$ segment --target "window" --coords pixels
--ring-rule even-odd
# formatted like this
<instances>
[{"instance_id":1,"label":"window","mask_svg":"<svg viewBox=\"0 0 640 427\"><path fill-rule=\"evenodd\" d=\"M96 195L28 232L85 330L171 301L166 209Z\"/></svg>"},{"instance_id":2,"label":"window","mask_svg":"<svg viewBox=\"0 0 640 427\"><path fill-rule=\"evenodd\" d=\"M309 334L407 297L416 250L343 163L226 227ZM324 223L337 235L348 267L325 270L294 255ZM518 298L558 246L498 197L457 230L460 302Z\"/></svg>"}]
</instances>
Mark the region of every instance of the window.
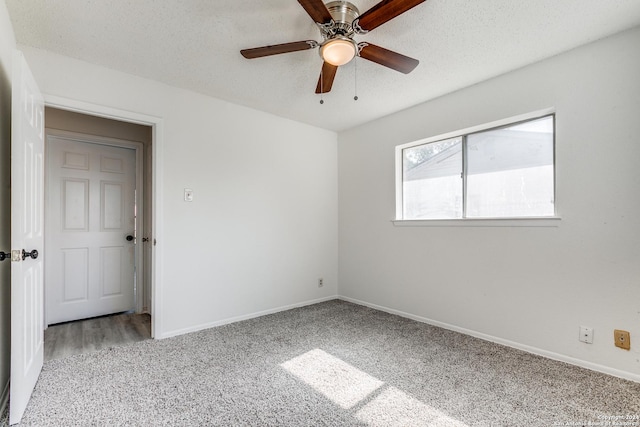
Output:
<instances>
[{"instance_id":1,"label":"window","mask_svg":"<svg viewBox=\"0 0 640 427\"><path fill-rule=\"evenodd\" d=\"M550 217L555 216L554 140L555 118L552 114L525 120L463 132L458 135L421 141L397 147L399 175L397 218L402 220Z\"/></svg>"}]
</instances>

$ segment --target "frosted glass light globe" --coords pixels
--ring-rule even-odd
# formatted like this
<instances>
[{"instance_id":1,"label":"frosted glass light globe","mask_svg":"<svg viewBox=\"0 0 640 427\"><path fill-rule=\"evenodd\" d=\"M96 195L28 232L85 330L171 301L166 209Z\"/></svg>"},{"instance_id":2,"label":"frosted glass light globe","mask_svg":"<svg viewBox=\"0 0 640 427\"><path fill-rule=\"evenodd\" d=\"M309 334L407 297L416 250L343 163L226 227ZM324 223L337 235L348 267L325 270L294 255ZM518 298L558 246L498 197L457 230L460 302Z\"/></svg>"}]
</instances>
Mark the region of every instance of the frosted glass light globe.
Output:
<instances>
[{"instance_id":1,"label":"frosted glass light globe","mask_svg":"<svg viewBox=\"0 0 640 427\"><path fill-rule=\"evenodd\" d=\"M357 48L354 42L348 39L341 39L337 38L329 41L321 47L320 54L324 61L335 66L341 66L346 64L352 60L355 57Z\"/></svg>"}]
</instances>

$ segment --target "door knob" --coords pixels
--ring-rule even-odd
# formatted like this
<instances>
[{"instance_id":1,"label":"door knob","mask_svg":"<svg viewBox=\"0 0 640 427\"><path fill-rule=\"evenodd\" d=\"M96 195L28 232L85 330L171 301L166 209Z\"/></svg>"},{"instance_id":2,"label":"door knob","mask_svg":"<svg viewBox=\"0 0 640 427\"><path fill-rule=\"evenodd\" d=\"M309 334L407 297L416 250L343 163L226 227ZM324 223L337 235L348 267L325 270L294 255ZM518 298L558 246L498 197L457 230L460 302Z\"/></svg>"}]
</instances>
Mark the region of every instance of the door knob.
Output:
<instances>
[{"instance_id":1,"label":"door knob","mask_svg":"<svg viewBox=\"0 0 640 427\"><path fill-rule=\"evenodd\" d=\"M134 236L130 235L127 235L126 238L127 242L128 240L129 242L134 240Z\"/></svg>"},{"instance_id":2,"label":"door knob","mask_svg":"<svg viewBox=\"0 0 640 427\"><path fill-rule=\"evenodd\" d=\"M37 259L39 254L37 250L35 250L35 249L30 252L26 252L23 248L22 253L22 260L25 260L26 257L30 257L35 260L36 259Z\"/></svg>"},{"instance_id":3,"label":"door knob","mask_svg":"<svg viewBox=\"0 0 640 427\"><path fill-rule=\"evenodd\" d=\"M0 261L4 261L5 259L9 259L11 255L10 253L6 253L2 251L0 251Z\"/></svg>"}]
</instances>

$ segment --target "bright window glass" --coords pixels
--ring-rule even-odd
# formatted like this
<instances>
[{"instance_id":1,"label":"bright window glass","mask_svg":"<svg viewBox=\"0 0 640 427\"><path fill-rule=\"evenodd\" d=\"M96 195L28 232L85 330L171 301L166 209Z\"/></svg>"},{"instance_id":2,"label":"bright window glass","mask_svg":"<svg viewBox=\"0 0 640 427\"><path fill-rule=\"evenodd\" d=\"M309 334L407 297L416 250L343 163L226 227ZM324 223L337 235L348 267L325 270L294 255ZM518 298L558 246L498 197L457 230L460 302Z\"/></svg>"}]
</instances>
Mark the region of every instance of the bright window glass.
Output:
<instances>
[{"instance_id":1,"label":"bright window glass","mask_svg":"<svg viewBox=\"0 0 640 427\"><path fill-rule=\"evenodd\" d=\"M554 215L554 155L553 116L540 119L509 127L469 135L466 142L467 154L467 195L466 218L534 217Z\"/></svg>"},{"instance_id":2,"label":"bright window glass","mask_svg":"<svg viewBox=\"0 0 640 427\"><path fill-rule=\"evenodd\" d=\"M462 198L463 194L462 179L462 138L455 138L421 145L403 150L403 210L405 219L421 219L460 218L462 214Z\"/></svg>"},{"instance_id":3,"label":"bright window glass","mask_svg":"<svg viewBox=\"0 0 640 427\"><path fill-rule=\"evenodd\" d=\"M554 185L554 115L544 117L428 143L413 145L402 149L402 219L410 220L425 219L550 217L555 215Z\"/></svg>"}]
</instances>

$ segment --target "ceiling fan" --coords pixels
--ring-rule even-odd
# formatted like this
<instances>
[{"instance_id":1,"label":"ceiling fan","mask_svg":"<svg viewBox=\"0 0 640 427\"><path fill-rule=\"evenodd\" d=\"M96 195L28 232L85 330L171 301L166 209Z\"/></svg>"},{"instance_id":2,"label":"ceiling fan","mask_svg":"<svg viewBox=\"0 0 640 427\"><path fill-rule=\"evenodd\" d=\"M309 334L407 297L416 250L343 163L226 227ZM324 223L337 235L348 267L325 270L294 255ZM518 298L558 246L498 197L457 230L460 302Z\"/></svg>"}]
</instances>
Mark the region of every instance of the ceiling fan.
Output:
<instances>
[{"instance_id":1,"label":"ceiling fan","mask_svg":"<svg viewBox=\"0 0 640 427\"><path fill-rule=\"evenodd\" d=\"M339 66L347 64L356 56L363 58L406 74L410 72L418 65L419 61L398 53L370 43L364 42L357 43L354 39L355 34L365 34L392 19L425 1L426 0L383 0L362 14L360 14L356 6L347 1L330 1L325 5L322 0L297 0L318 26L323 40L319 42L312 40L307 40L241 50L241 55L248 59L312 49L319 47L319 53L323 61L322 69L315 93L326 93L330 91Z\"/></svg>"}]
</instances>

